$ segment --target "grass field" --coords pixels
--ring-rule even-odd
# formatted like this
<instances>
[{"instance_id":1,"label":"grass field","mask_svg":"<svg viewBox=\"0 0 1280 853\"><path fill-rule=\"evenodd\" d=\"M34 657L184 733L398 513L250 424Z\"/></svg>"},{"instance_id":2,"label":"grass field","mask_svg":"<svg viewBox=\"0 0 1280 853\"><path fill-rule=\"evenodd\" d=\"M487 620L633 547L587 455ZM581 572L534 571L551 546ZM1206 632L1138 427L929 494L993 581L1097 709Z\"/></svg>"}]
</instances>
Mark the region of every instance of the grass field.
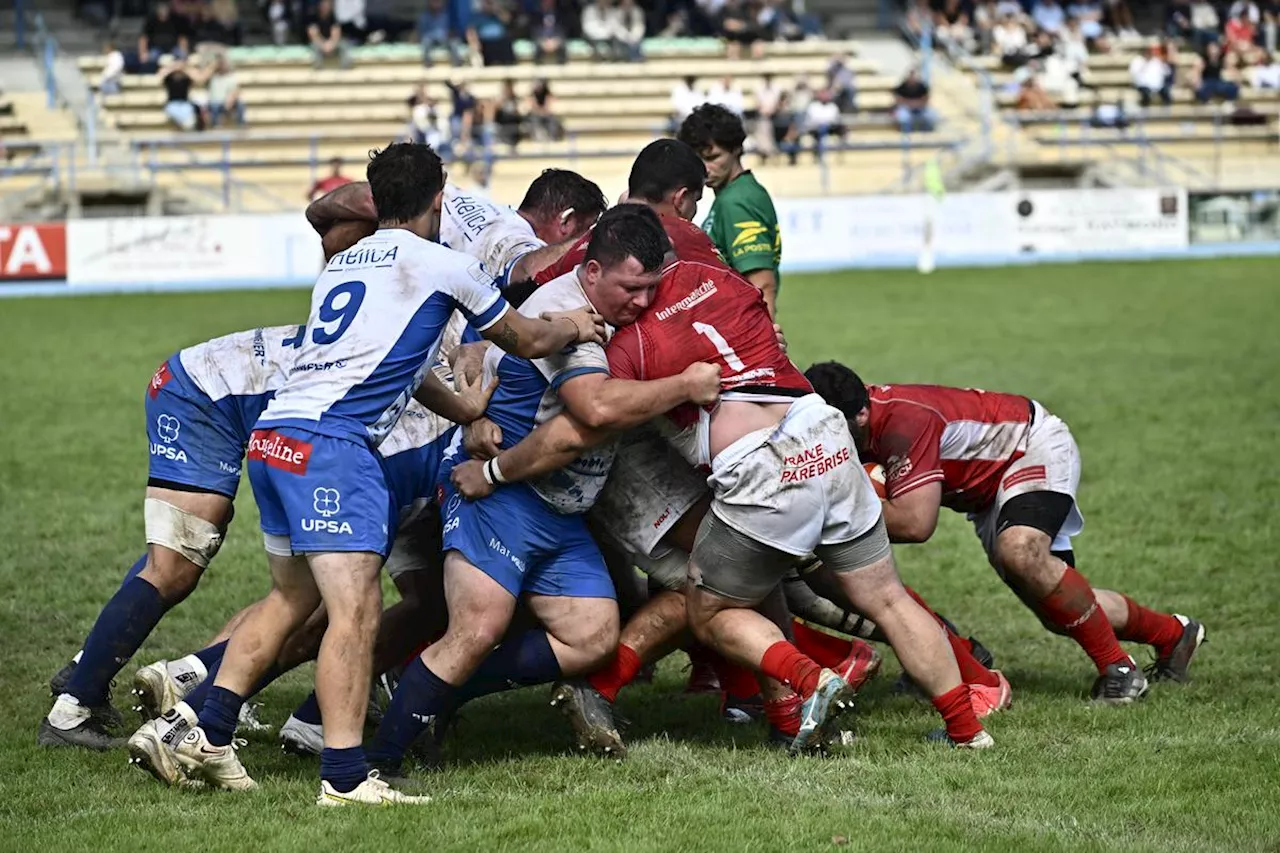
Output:
<instances>
[{"instance_id":1,"label":"grass field","mask_svg":"<svg viewBox=\"0 0 1280 853\"><path fill-rule=\"evenodd\" d=\"M717 721L713 698L680 696L682 656L665 661L655 685L631 688L619 702L634 750L624 765L567 755L566 734L540 688L469 705L446 751L451 765L435 778L436 802L419 810L316 810L316 764L281 754L271 737L254 738L242 756L263 790L240 796L173 792L126 766L125 755L43 750L35 745L36 724L48 707L46 679L74 651L142 544L141 494L147 468L141 393L158 362L183 345L254 325L300 321L308 303L302 291L0 301L0 668L0 850L597 850L1280 850L1280 599L1277 595L1280 402L1280 274L1274 259L987 270L788 277L780 305L798 364L838 356L871 381L930 381L1032 394L1069 422L1085 457L1081 501L1089 526L1075 544L1081 570L1095 583L1204 620L1211 635L1186 686L1157 685L1138 708L1094 708L1085 701L1093 669L1074 644L1045 633L991 572L962 517L945 517L932 543L897 549L902 574L938 607L990 646L1015 688L1015 707L989 722L999 748L983 754L958 754L921 741L936 720L930 707L889 693L896 663L867 690L855 745L829 760L791 760L763 746L764 726L732 728ZM198 648L232 611L263 593L267 582L251 495L246 484L229 541L198 591L165 620L139 655L138 664ZM264 695L263 717L278 726L308 688L308 669L281 681Z\"/></svg>"}]
</instances>

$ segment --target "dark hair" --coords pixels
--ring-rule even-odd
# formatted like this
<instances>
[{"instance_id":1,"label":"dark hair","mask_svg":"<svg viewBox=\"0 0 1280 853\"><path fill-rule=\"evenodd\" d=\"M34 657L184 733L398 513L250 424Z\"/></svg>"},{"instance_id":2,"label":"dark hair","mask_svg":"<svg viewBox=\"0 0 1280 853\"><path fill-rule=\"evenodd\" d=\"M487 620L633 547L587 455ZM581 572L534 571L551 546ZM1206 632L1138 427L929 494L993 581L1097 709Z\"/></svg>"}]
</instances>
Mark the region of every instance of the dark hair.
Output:
<instances>
[{"instance_id":1,"label":"dark hair","mask_svg":"<svg viewBox=\"0 0 1280 853\"><path fill-rule=\"evenodd\" d=\"M700 154L707 151L713 144L731 152L741 151L746 138L746 132L741 118L729 109L716 104L703 104L694 109L690 115L684 119L676 137Z\"/></svg>"},{"instance_id":2,"label":"dark hair","mask_svg":"<svg viewBox=\"0 0 1280 853\"><path fill-rule=\"evenodd\" d=\"M557 217L572 207L574 217L586 216L593 220L606 210L608 204L599 186L575 171L561 169L546 169L530 184L519 210L541 217Z\"/></svg>"},{"instance_id":3,"label":"dark hair","mask_svg":"<svg viewBox=\"0 0 1280 853\"><path fill-rule=\"evenodd\" d=\"M416 218L428 210L437 194L444 188L444 173L440 158L429 145L414 143L394 143L379 151L373 151L366 172L379 222L404 223Z\"/></svg>"},{"instance_id":4,"label":"dark hair","mask_svg":"<svg viewBox=\"0 0 1280 853\"><path fill-rule=\"evenodd\" d=\"M836 361L813 364L805 371L805 375L817 393L823 397L827 404L841 411L847 417L853 417L869 404L869 394L865 385L859 376L850 368Z\"/></svg>"},{"instance_id":5,"label":"dark hair","mask_svg":"<svg viewBox=\"0 0 1280 853\"><path fill-rule=\"evenodd\" d=\"M672 246L655 212L651 208L641 205L625 204L613 207L602 215L593 231L583 262L594 260L607 270L623 262L629 257L635 257L647 273L660 268Z\"/></svg>"},{"instance_id":6,"label":"dark hair","mask_svg":"<svg viewBox=\"0 0 1280 853\"><path fill-rule=\"evenodd\" d=\"M628 195L630 199L657 202L662 201L668 194L683 188L700 189L704 186L706 178L706 167L696 152L686 144L674 139L659 139L647 145L639 154L633 164L628 181Z\"/></svg>"}]
</instances>

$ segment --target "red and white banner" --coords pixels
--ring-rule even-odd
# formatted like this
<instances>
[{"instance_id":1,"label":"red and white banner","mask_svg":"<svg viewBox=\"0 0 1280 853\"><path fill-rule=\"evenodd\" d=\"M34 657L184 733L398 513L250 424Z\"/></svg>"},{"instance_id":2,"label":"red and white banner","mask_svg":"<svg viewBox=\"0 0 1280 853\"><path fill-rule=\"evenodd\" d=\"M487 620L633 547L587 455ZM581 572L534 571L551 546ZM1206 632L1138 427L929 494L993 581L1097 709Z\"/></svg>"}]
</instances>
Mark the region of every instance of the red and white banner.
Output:
<instances>
[{"instance_id":1,"label":"red and white banner","mask_svg":"<svg viewBox=\"0 0 1280 853\"><path fill-rule=\"evenodd\" d=\"M0 280L64 279L67 273L66 231L63 223L43 224L0 225Z\"/></svg>"}]
</instances>

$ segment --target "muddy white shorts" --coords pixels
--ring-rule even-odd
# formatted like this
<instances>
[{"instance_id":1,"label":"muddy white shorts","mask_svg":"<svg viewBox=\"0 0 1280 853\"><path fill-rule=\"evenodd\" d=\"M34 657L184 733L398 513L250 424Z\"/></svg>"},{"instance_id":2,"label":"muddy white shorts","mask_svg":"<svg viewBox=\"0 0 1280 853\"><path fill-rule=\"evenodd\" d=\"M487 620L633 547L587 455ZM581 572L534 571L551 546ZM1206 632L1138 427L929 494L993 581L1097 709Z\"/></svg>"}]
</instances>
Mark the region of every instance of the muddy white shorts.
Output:
<instances>
[{"instance_id":1,"label":"muddy white shorts","mask_svg":"<svg viewBox=\"0 0 1280 853\"><path fill-rule=\"evenodd\" d=\"M813 552L818 546L850 542L871 530L881 518L881 505L858 458L844 415L826 404L820 396L812 393L793 403L779 425L749 433L719 453L713 461L708 483L714 495L711 510L721 521L754 540L791 555L800 556Z\"/></svg>"},{"instance_id":2,"label":"muddy white shorts","mask_svg":"<svg viewBox=\"0 0 1280 853\"><path fill-rule=\"evenodd\" d=\"M441 527L440 514L435 504L423 501L404 513L390 552L384 564L385 572L393 579L407 572L430 570L442 571L443 557L441 546Z\"/></svg>"},{"instance_id":3,"label":"muddy white shorts","mask_svg":"<svg viewBox=\"0 0 1280 853\"><path fill-rule=\"evenodd\" d=\"M660 544L661 540L688 510L708 493L707 478L692 467L653 426L643 425L625 433L618 441L614 463L605 486L591 511L592 522L620 547L635 556L659 558L671 549Z\"/></svg>"},{"instance_id":4,"label":"muddy white shorts","mask_svg":"<svg viewBox=\"0 0 1280 853\"><path fill-rule=\"evenodd\" d=\"M1001 531L1001 515L1009 501L1017 497L1037 492L1051 492L1071 497L1071 506L1057 531L1046 531L1052 538L1051 551L1071 550L1071 538L1082 531L1084 520L1075 501L1080 479L1081 465L1078 447L1065 422L1050 413L1040 404L1033 401L1033 421L1029 431L1024 455L1010 465L1003 477L992 504L984 510L968 516L989 558L994 560L996 538ZM1006 517L1003 525L1008 528L1010 519ZM1030 524L1039 528L1041 524Z\"/></svg>"}]
</instances>

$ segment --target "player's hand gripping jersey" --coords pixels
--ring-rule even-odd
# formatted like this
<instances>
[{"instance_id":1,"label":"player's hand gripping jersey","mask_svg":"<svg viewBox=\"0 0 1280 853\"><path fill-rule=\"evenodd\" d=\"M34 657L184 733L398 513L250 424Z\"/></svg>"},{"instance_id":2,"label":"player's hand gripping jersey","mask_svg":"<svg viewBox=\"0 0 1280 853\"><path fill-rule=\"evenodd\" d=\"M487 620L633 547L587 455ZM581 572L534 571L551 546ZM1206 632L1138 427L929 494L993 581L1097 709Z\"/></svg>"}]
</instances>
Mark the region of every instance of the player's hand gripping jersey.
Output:
<instances>
[{"instance_id":1,"label":"player's hand gripping jersey","mask_svg":"<svg viewBox=\"0 0 1280 853\"><path fill-rule=\"evenodd\" d=\"M692 223L678 217L662 215L659 219L672 245L675 255L679 260L703 263L728 269L708 235ZM536 274L535 281L539 284L544 284L574 270L584 259L593 232L587 231L561 259Z\"/></svg>"},{"instance_id":2,"label":"player's hand gripping jersey","mask_svg":"<svg viewBox=\"0 0 1280 853\"><path fill-rule=\"evenodd\" d=\"M509 307L481 266L469 257L423 239L401 228L381 229L331 259L313 289L309 319L290 376L259 421L259 428L294 427L333 437L366 441L376 447L398 418L434 360L443 327L456 308L479 330L489 328Z\"/></svg>"},{"instance_id":3,"label":"player's hand gripping jersey","mask_svg":"<svg viewBox=\"0 0 1280 853\"><path fill-rule=\"evenodd\" d=\"M759 290L726 267L681 260L665 270L650 309L634 324L618 331L607 348L610 372L616 378L645 380L677 375L693 363L703 361L723 363L721 400L747 400L755 402L791 402L813 392L809 383L782 351ZM708 437L709 409L686 404L667 414L681 434L673 440L693 465L710 464Z\"/></svg>"}]
</instances>

